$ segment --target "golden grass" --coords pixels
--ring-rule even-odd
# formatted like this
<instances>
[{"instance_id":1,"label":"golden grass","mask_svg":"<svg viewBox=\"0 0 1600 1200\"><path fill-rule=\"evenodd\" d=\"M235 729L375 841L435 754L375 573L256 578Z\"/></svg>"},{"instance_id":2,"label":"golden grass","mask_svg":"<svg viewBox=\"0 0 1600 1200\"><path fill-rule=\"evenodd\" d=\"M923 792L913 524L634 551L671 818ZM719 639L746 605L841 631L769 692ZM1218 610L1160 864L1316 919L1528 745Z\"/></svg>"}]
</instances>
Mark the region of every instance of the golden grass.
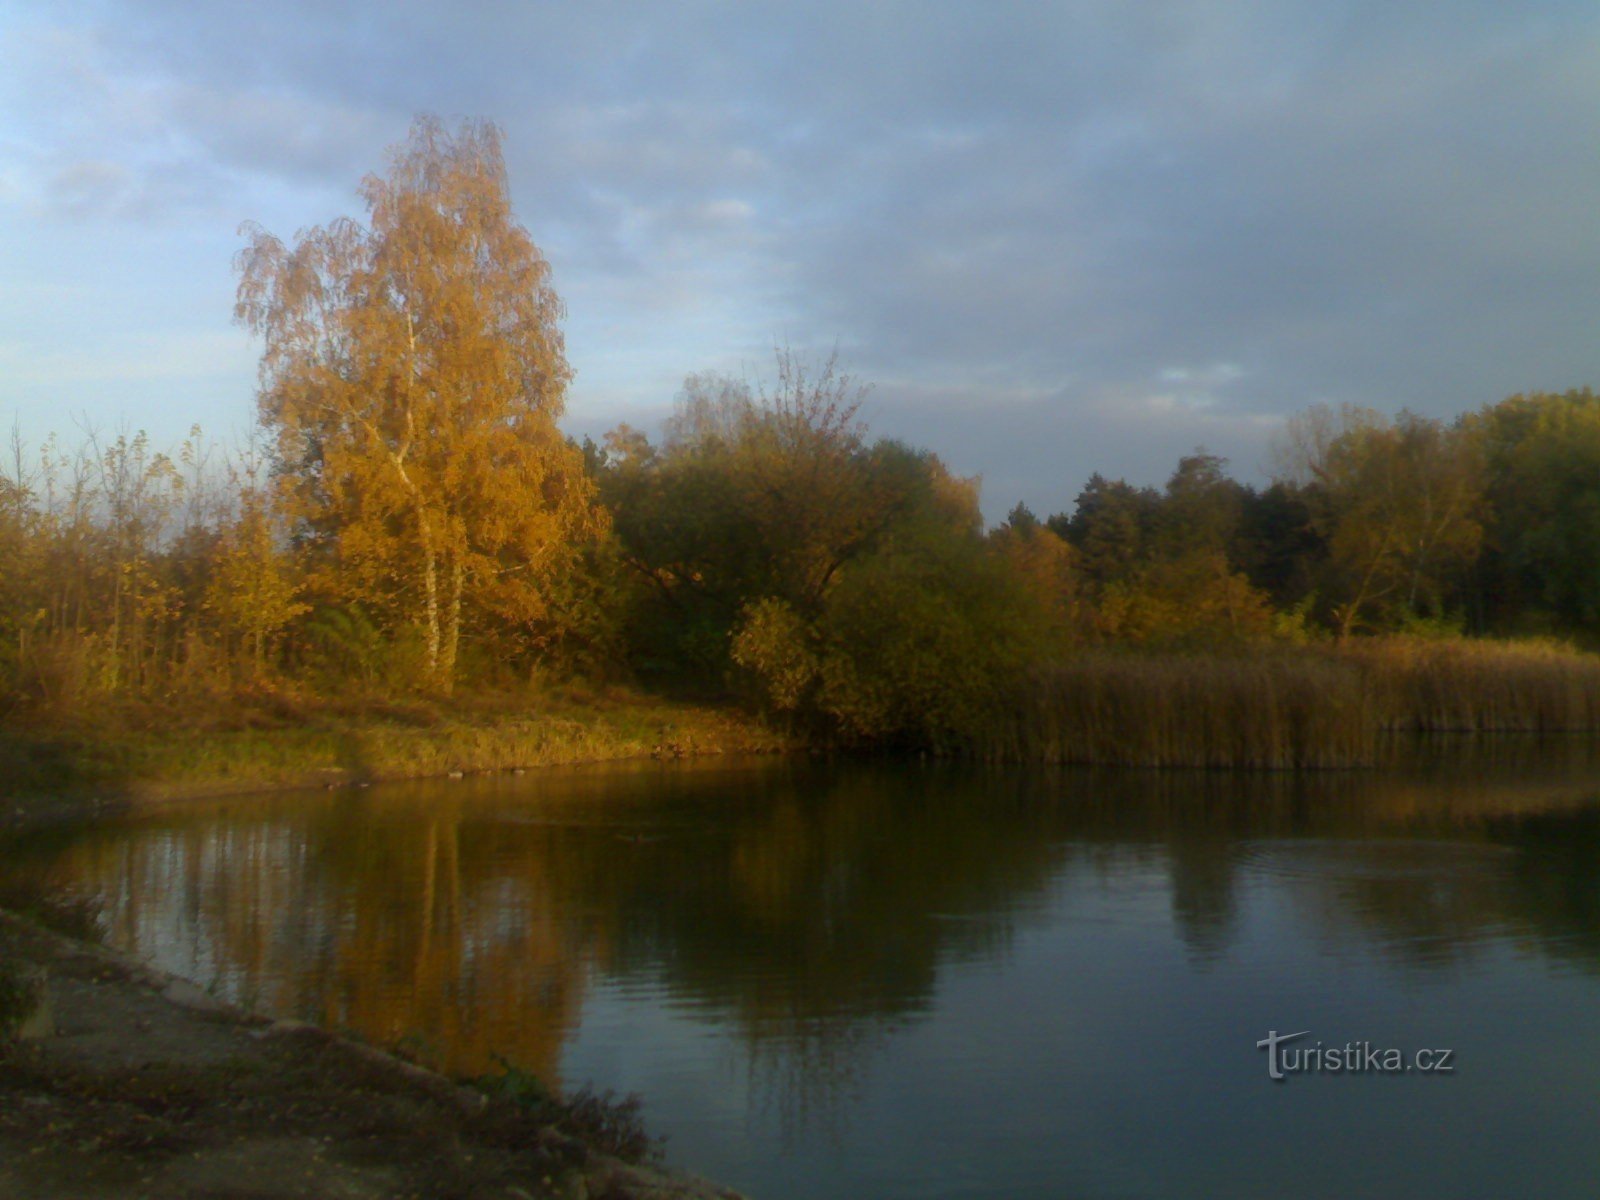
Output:
<instances>
[{"instance_id":1,"label":"golden grass","mask_svg":"<svg viewBox=\"0 0 1600 1200\"><path fill-rule=\"evenodd\" d=\"M1600 729L1600 656L1581 653L1556 643L1410 639L1397 637L1351 642L1333 652L1360 667L1380 701L1385 728L1393 730L1479 732L1508 731L1550 733Z\"/></svg>"},{"instance_id":2,"label":"golden grass","mask_svg":"<svg viewBox=\"0 0 1600 1200\"><path fill-rule=\"evenodd\" d=\"M256 696L224 708L187 715L128 710L103 714L99 720L0 731L0 754L12 769L0 773L0 796L82 792L171 797L528 768L641 757L777 751L788 747L785 739L751 719L725 709L660 700L621 688L592 692L558 688L537 694L474 694L447 701L315 701L279 695Z\"/></svg>"},{"instance_id":3,"label":"golden grass","mask_svg":"<svg viewBox=\"0 0 1600 1200\"><path fill-rule=\"evenodd\" d=\"M1382 761L1401 733L1545 733L1600 731L1600 657L1549 643L1393 638L1320 645L1187 653L1096 652L1036 670L1018 684L986 730L969 738L971 753L991 760L1120 765L1292 769L1370 765ZM0 734L0 796L79 793L175 796L512 769L647 756L662 746L669 755L794 749L795 742L734 711L655 699L624 688L555 687L533 692L464 694L453 699L329 700L269 692L163 711L125 708Z\"/></svg>"},{"instance_id":4,"label":"golden grass","mask_svg":"<svg viewBox=\"0 0 1600 1200\"><path fill-rule=\"evenodd\" d=\"M1018 690L992 732L974 747L982 757L1012 760L1157 766L1287 768L1354 766L1379 762L1390 734L1402 732L1559 732L1600 730L1600 657L1548 644L1389 638L1325 646L1159 656L1129 653L1092 653L1034 673Z\"/></svg>"},{"instance_id":5,"label":"golden grass","mask_svg":"<svg viewBox=\"0 0 1600 1200\"><path fill-rule=\"evenodd\" d=\"M1156 657L1094 654L1035 674L1018 698L1014 723L998 748L1000 757L1045 761L1151 766L1305 767L1342 765L1373 758L1379 727L1359 671L1350 664L1308 656L1252 658L1215 655Z\"/></svg>"}]
</instances>

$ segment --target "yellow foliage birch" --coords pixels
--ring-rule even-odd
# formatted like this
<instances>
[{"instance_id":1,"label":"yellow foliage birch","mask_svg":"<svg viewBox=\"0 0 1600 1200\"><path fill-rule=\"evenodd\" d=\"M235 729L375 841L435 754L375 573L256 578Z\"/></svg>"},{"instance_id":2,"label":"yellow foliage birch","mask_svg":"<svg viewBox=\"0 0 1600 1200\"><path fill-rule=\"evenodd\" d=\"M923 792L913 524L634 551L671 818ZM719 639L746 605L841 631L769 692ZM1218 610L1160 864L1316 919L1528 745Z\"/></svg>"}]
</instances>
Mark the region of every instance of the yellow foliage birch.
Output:
<instances>
[{"instance_id":1,"label":"yellow foliage birch","mask_svg":"<svg viewBox=\"0 0 1600 1200\"><path fill-rule=\"evenodd\" d=\"M295 537L323 567L319 583L348 596L380 601L422 630L428 683L445 691L452 685L465 608L475 607L513 621L535 620L544 612L547 584L603 524L579 451L557 429L570 374L559 325L563 307L551 285L549 264L512 214L498 131L491 123L467 122L451 133L436 118L420 117L391 157L389 172L361 184L370 224L345 219L303 233L292 248L254 225L239 260L238 320L265 339L258 406L262 423L275 433Z\"/></svg>"}]
</instances>

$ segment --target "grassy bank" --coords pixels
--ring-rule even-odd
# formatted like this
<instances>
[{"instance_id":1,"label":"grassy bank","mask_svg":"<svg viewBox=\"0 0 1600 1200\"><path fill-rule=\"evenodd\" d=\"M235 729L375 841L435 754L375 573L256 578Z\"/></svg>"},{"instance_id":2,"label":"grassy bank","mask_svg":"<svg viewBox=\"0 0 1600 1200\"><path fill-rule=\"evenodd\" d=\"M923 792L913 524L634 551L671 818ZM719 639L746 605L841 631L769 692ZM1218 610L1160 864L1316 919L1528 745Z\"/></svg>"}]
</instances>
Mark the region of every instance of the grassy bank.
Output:
<instances>
[{"instance_id":1,"label":"grassy bank","mask_svg":"<svg viewBox=\"0 0 1600 1200\"><path fill-rule=\"evenodd\" d=\"M1600 731L1600 657L1549 644L1389 638L1291 649L1164 655L1128 653L1091 654L1035 673L1020 686L976 750L984 757L1007 760L1165 766L1304 768L1368 765L1379 762L1396 734L1415 732L1513 732L1546 734Z\"/></svg>"},{"instance_id":2,"label":"grassy bank","mask_svg":"<svg viewBox=\"0 0 1600 1200\"><path fill-rule=\"evenodd\" d=\"M203 703L109 707L100 713L14 723L0 730L0 795L10 800L96 793L156 798L514 769L654 755L671 758L731 752L764 752L785 749L785 738L729 709L663 700L623 688L558 687L536 693L477 694L444 700L319 700L266 691Z\"/></svg>"},{"instance_id":3,"label":"grassy bank","mask_svg":"<svg viewBox=\"0 0 1600 1200\"><path fill-rule=\"evenodd\" d=\"M1184 653L1098 652L1033 671L1015 686L987 729L968 739L973 755L991 760L1120 765L1292 769L1378 764L1401 735L1449 732L1550 734L1600 731L1600 657L1549 643L1384 638L1307 646ZM0 798L162 798L492 771L638 757L781 751L801 744L732 709L665 700L622 687L563 686L532 692L475 693L448 699L318 699L267 690L205 702L111 706L101 712L12 723L0 731Z\"/></svg>"}]
</instances>

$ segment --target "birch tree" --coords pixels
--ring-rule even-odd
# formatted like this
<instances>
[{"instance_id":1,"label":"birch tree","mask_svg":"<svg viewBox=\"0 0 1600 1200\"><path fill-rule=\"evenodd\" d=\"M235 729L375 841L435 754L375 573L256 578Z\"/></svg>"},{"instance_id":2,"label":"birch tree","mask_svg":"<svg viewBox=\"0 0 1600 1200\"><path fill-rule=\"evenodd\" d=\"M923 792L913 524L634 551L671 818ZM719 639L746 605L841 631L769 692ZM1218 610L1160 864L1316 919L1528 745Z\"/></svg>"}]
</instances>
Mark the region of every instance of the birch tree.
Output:
<instances>
[{"instance_id":1,"label":"birch tree","mask_svg":"<svg viewBox=\"0 0 1600 1200\"><path fill-rule=\"evenodd\" d=\"M360 185L368 223L345 219L303 232L292 247L252 224L238 262L237 319L264 340L258 401L260 421L275 434L288 510L299 546L322 568L312 581L348 597L380 602L422 633L427 683L446 691L452 684L465 613L473 609L523 623L543 616L548 584L602 522L578 451L557 428L570 375L559 325L563 312L544 257L512 214L498 128L470 120L451 133L434 117L421 117L391 154L388 174L370 176Z\"/></svg>"}]
</instances>

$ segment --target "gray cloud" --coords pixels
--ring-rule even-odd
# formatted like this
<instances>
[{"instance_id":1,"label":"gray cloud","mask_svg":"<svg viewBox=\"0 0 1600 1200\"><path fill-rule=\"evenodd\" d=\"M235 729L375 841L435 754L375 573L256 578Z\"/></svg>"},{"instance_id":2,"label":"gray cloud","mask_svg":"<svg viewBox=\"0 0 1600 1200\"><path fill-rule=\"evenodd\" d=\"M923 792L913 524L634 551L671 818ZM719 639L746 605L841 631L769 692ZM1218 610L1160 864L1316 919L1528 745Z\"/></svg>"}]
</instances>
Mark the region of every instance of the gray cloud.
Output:
<instances>
[{"instance_id":1,"label":"gray cloud","mask_svg":"<svg viewBox=\"0 0 1600 1200\"><path fill-rule=\"evenodd\" d=\"M932 446L960 470L984 473L991 516L1022 496L1041 508L1065 506L1093 468L1156 481L1197 441L1256 474L1275 419L1318 399L1453 412L1525 387L1571 387L1599 376L1600 228L1591 215L1600 175L1600 16L1586 5L1371 6L1308 2L1277 5L745 5L303 4L267 8L113 3L66 23L44 8L21 19L27 82L15 85L0 203L84 221L287 217L290 228L351 210L354 184L419 109L500 121L519 211L551 256L570 307L578 422L655 412L688 371L760 361L773 339L824 349L838 342L858 373L879 379L879 427Z\"/></svg>"}]
</instances>

